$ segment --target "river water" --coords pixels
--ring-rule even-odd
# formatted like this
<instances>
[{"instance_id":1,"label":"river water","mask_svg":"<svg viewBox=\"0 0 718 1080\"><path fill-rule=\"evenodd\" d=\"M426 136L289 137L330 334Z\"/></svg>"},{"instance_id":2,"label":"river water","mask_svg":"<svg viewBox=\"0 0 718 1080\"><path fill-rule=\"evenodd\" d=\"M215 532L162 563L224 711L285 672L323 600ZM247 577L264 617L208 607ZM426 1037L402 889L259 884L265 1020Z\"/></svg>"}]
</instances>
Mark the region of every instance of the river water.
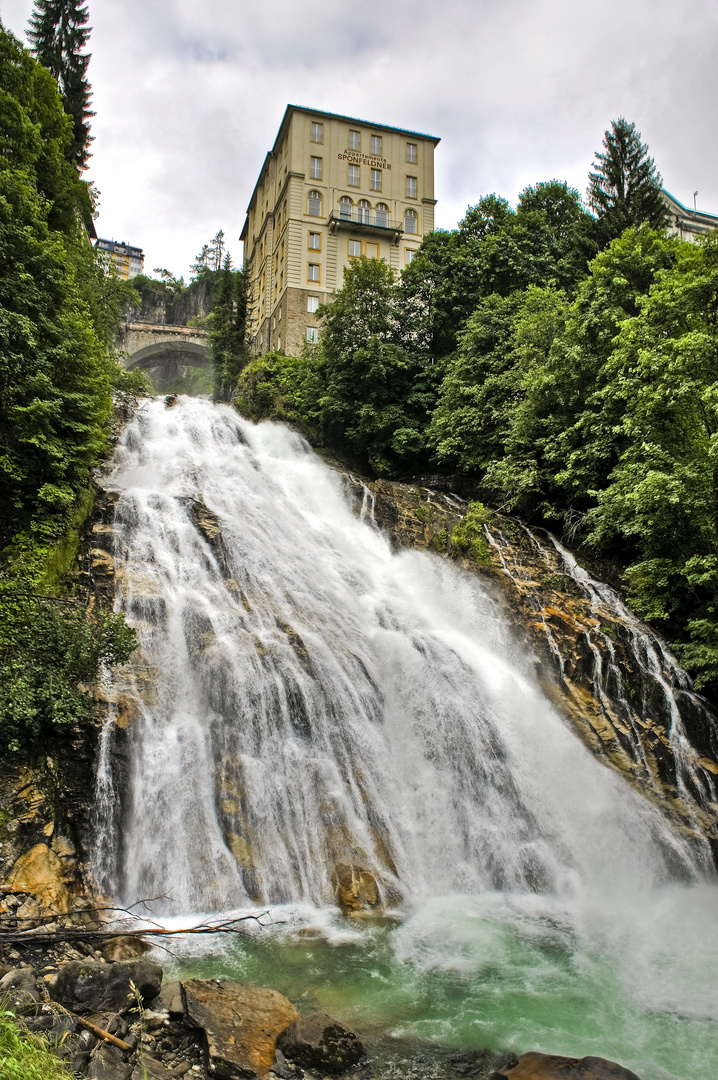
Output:
<instances>
[{"instance_id":1,"label":"river water","mask_svg":"<svg viewBox=\"0 0 718 1080\"><path fill-rule=\"evenodd\" d=\"M182 969L270 984L307 1009L320 1006L379 1045L514 1049L616 1058L646 1080L718 1077L718 887L703 855L668 827L658 811L591 756L542 694L535 679L533 658L513 639L499 601L476 579L428 552L393 553L381 533L356 514L338 476L295 434L276 424L253 425L227 407L181 397L171 409L160 398L143 405L117 448L107 486L121 492L116 515L117 605L138 629L140 647L125 675L138 710L125 747L130 770L121 782L112 771L118 732L107 724L98 779L96 871L106 888L125 903L162 893L172 897L155 910L176 926L204 913L262 910L265 926L222 946L217 938L182 945ZM334 904L337 865L371 873L389 917L360 924L341 915Z\"/></svg>"}]
</instances>

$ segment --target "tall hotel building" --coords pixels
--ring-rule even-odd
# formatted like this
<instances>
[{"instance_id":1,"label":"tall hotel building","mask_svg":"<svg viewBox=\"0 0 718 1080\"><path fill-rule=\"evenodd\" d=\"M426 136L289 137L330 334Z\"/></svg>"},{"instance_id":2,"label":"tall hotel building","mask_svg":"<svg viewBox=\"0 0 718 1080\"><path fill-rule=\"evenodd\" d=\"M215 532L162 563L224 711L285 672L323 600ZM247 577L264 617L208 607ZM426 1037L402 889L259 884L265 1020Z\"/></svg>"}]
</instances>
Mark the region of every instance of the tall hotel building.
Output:
<instances>
[{"instance_id":1,"label":"tall hotel building","mask_svg":"<svg viewBox=\"0 0 718 1080\"><path fill-rule=\"evenodd\" d=\"M343 268L360 255L385 260L392 268L403 269L410 262L422 239L434 226L434 148L440 140L436 137L290 105L286 110L272 150L267 154L249 204L242 234L245 267L249 276L250 318L247 335L255 355L274 348L297 354L304 340L315 341L318 333L317 309L343 282Z\"/></svg>"}]
</instances>

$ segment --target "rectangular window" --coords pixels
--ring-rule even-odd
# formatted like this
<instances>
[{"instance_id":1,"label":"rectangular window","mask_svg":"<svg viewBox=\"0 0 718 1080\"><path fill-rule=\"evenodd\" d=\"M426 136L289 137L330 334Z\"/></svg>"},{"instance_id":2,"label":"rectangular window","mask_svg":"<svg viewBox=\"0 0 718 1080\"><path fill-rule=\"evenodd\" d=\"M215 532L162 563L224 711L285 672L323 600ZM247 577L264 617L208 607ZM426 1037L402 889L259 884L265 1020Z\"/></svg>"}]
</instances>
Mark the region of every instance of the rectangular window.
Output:
<instances>
[{"instance_id":1,"label":"rectangular window","mask_svg":"<svg viewBox=\"0 0 718 1080\"><path fill-rule=\"evenodd\" d=\"M418 159L418 148L416 143L411 142L407 142L406 147L406 161L409 163L417 163Z\"/></svg>"},{"instance_id":2,"label":"rectangular window","mask_svg":"<svg viewBox=\"0 0 718 1080\"><path fill-rule=\"evenodd\" d=\"M319 297L311 295L307 297L307 309L308 313L314 313L318 310L319 302Z\"/></svg>"},{"instance_id":3,"label":"rectangular window","mask_svg":"<svg viewBox=\"0 0 718 1080\"><path fill-rule=\"evenodd\" d=\"M367 242L365 246L365 254L367 258L374 259L378 259L379 253L378 244L373 242Z\"/></svg>"},{"instance_id":4,"label":"rectangular window","mask_svg":"<svg viewBox=\"0 0 718 1080\"><path fill-rule=\"evenodd\" d=\"M278 321L281 321L282 315L282 311L281 306L278 311L278 317L277 315Z\"/></svg>"},{"instance_id":5,"label":"rectangular window","mask_svg":"<svg viewBox=\"0 0 718 1080\"><path fill-rule=\"evenodd\" d=\"M310 178L321 180L322 178L322 158L314 156L312 156L310 162Z\"/></svg>"},{"instance_id":6,"label":"rectangular window","mask_svg":"<svg viewBox=\"0 0 718 1080\"><path fill-rule=\"evenodd\" d=\"M405 252L405 265L410 265L416 253L414 250L408 249Z\"/></svg>"},{"instance_id":7,"label":"rectangular window","mask_svg":"<svg viewBox=\"0 0 718 1080\"><path fill-rule=\"evenodd\" d=\"M311 134L310 138L313 143L323 143L323 124L318 122L311 122Z\"/></svg>"},{"instance_id":8,"label":"rectangular window","mask_svg":"<svg viewBox=\"0 0 718 1080\"><path fill-rule=\"evenodd\" d=\"M372 135L371 138L371 154L373 155L380 156L382 152L382 136Z\"/></svg>"},{"instance_id":9,"label":"rectangular window","mask_svg":"<svg viewBox=\"0 0 718 1080\"><path fill-rule=\"evenodd\" d=\"M407 176L406 179L406 198L417 198L417 177Z\"/></svg>"},{"instance_id":10,"label":"rectangular window","mask_svg":"<svg viewBox=\"0 0 718 1080\"><path fill-rule=\"evenodd\" d=\"M318 329L315 327L308 327L306 330L306 341L310 343L316 343L318 340Z\"/></svg>"},{"instance_id":11,"label":"rectangular window","mask_svg":"<svg viewBox=\"0 0 718 1080\"><path fill-rule=\"evenodd\" d=\"M308 266L308 280L310 281L319 282L320 278L320 267L318 264L314 264L310 263Z\"/></svg>"},{"instance_id":12,"label":"rectangular window","mask_svg":"<svg viewBox=\"0 0 718 1080\"><path fill-rule=\"evenodd\" d=\"M321 250L321 234L317 232L309 232L308 241L308 246L310 250Z\"/></svg>"},{"instance_id":13,"label":"rectangular window","mask_svg":"<svg viewBox=\"0 0 718 1080\"><path fill-rule=\"evenodd\" d=\"M357 240L348 240L348 253L350 257L358 257L362 255L361 246L361 242Z\"/></svg>"},{"instance_id":14,"label":"rectangular window","mask_svg":"<svg viewBox=\"0 0 718 1080\"><path fill-rule=\"evenodd\" d=\"M348 149L358 151L361 147L361 136L359 131L353 130L349 130L349 138Z\"/></svg>"},{"instance_id":15,"label":"rectangular window","mask_svg":"<svg viewBox=\"0 0 718 1080\"><path fill-rule=\"evenodd\" d=\"M360 187L360 166L350 164L348 167L348 186Z\"/></svg>"},{"instance_id":16,"label":"rectangular window","mask_svg":"<svg viewBox=\"0 0 718 1080\"><path fill-rule=\"evenodd\" d=\"M371 171L371 190L379 192L382 190L382 169L372 168Z\"/></svg>"}]
</instances>

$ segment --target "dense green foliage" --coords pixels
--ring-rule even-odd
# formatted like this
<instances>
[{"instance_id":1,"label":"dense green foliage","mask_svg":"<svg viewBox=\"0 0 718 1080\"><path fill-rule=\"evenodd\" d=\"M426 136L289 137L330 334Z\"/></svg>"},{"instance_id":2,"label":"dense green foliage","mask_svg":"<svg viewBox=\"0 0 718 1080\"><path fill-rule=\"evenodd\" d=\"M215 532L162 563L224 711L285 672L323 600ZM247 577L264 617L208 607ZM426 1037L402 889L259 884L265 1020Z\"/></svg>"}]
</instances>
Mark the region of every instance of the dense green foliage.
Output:
<instances>
[{"instance_id":1,"label":"dense green foliage","mask_svg":"<svg viewBox=\"0 0 718 1080\"><path fill-rule=\"evenodd\" d=\"M78 685L94 676L100 662L122 662L134 646L134 636L119 618L87 615L81 603L61 601L62 577L72 567L79 545L77 529L91 508L90 471L107 451L112 389L134 390L136 379L121 370L111 350L122 306L134 292L112 275L88 239L84 226L90 211L88 190L71 159L73 131L52 75L0 27L0 507L0 733L3 749L28 751L39 737L89 715L91 700ZM38 592L52 592L56 599L39 599Z\"/></svg>"},{"instance_id":2,"label":"dense green foliage","mask_svg":"<svg viewBox=\"0 0 718 1080\"><path fill-rule=\"evenodd\" d=\"M72 122L72 139L65 151L67 158L80 169L86 168L91 138L89 120L94 115L89 108L91 93L86 73L91 55L82 52L89 38L88 9L78 0L35 0L28 36L32 42L35 55L41 64L51 73L62 95L64 110Z\"/></svg>"},{"instance_id":3,"label":"dense green foliage","mask_svg":"<svg viewBox=\"0 0 718 1080\"><path fill-rule=\"evenodd\" d=\"M241 371L250 360L246 342L247 296L247 277L245 271L233 271L230 258L227 254L220 270L216 272L217 280L213 291L210 315L207 323L213 366L214 394L217 399L228 399Z\"/></svg>"},{"instance_id":4,"label":"dense green foliage","mask_svg":"<svg viewBox=\"0 0 718 1080\"><path fill-rule=\"evenodd\" d=\"M29 750L39 740L92 717L92 700L81 686L94 678L100 663L114 664L126 662L136 645L136 635L120 615L99 612L90 617L80 604L64 598L44 598L11 590L0 594L0 743L12 753Z\"/></svg>"},{"instance_id":5,"label":"dense green foliage","mask_svg":"<svg viewBox=\"0 0 718 1080\"><path fill-rule=\"evenodd\" d=\"M3 1010L0 1002L0 1075L3 1080L71 1080L72 1075L64 1064L54 1057L42 1037L23 1029L21 1021L17 1021L11 1012Z\"/></svg>"}]
</instances>

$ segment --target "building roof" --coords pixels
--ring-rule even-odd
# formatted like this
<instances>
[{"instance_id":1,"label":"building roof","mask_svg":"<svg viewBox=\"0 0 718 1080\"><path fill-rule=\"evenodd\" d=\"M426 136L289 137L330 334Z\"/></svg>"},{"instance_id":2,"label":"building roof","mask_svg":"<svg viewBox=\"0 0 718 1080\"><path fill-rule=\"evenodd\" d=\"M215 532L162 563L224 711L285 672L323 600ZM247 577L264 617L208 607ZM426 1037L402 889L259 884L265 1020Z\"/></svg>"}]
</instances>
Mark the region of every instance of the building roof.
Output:
<instances>
[{"instance_id":1,"label":"building roof","mask_svg":"<svg viewBox=\"0 0 718 1080\"><path fill-rule=\"evenodd\" d=\"M696 222L704 224L709 227L714 228L718 227L718 215L711 214L706 212L684 206L679 200L663 187L662 193L668 202L673 205L684 215L688 218Z\"/></svg>"},{"instance_id":2,"label":"building roof","mask_svg":"<svg viewBox=\"0 0 718 1080\"><path fill-rule=\"evenodd\" d=\"M283 138L292 116L296 112L318 117L337 120L364 125L380 130L409 135L430 141L436 145L440 141L440 137L425 134L384 124L363 120L357 118L310 108L288 104L281 122L271 151L267 153L259 173L258 178L248 204L246 213L248 215L255 198L257 189L263 176L268 161L275 153ZM244 240L247 228L246 221L239 239Z\"/></svg>"}]
</instances>

